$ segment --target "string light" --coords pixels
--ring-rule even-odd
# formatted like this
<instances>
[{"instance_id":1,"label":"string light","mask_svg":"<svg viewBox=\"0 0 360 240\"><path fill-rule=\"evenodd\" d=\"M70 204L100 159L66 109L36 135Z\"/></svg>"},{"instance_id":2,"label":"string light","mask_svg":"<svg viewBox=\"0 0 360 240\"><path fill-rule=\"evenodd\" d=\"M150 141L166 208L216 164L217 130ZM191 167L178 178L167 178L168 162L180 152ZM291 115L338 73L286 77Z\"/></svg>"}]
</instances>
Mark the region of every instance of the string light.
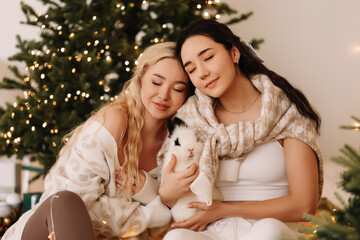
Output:
<instances>
[{"instance_id":1,"label":"string light","mask_svg":"<svg viewBox=\"0 0 360 240\"><path fill-rule=\"evenodd\" d=\"M33 132L36 130L35 126L32 126L31 129Z\"/></svg>"},{"instance_id":2,"label":"string light","mask_svg":"<svg viewBox=\"0 0 360 240\"><path fill-rule=\"evenodd\" d=\"M95 20L98 18L95 16L94 15L92 19Z\"/></svg>"},{"instance_id":3,"label":"string light","mask_svg":"<svg viewBox=\"0 0 360 240\"><path fill-rule=\"evenodd\" d=\"M198 4L197 7L197 9L201 9L201 4Z\"/></svg>"}]
</instances>

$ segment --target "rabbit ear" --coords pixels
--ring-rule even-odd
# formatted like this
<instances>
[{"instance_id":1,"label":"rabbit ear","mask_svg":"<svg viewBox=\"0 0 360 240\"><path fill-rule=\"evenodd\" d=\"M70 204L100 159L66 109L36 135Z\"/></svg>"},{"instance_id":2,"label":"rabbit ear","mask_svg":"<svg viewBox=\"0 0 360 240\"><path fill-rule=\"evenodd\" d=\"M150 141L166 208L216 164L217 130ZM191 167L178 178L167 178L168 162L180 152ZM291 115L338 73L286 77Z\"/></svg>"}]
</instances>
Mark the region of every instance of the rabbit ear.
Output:
<instances>
[{"instance_id":1,"label":"rabbit ear","mask_svg":"<svg viewBox=\"0 0 360 240\"><path fill-rule=\"evenodd\" d=\"M169 118L167 121L167 128L169 132L169 137L171 137L175 128L175 126L172 120L172 119Z\"/></svg>"},{"instance_id":2,"label":"rabbit ear","mask_svg":"<svg viewBox=\"0 0 360 240\"><path fill-rule=\"evenodd\" d=\"M168 119L167 122L167 127L169 132L169 136L170 138L172 134L175 128L175 127L180 126L187 126L184 121L183 122L180 118L176 117L172 119Z\"/></svg>"},{"instance_id":3,"label":"rabbit ear","mask_svg":"<svg viewBox=\"0 0 360 240\"><path fill-rule=\"evenodd\" d=\"M173 124L176 126L187 126L184 121L183 122L180 118L176 117L173 119Z\"/></svg>"}]
</instances>

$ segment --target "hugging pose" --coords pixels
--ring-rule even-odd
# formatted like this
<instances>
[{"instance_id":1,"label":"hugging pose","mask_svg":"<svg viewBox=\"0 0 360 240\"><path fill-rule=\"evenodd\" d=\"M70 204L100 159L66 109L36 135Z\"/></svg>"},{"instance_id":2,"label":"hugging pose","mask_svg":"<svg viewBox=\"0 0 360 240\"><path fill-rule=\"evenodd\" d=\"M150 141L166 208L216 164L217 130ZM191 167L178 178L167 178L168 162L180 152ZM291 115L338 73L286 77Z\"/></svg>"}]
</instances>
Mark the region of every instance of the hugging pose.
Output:
<instances>
[{"instance_id":1,"label":"hugging pose","mask_svg":"<svg viewBox=\"0 0 360 240\"><path fill-rule=\"evenodd\" d=\"M115 101L101 108L90 118L70 133L70 140L64 145L55 164L45 179L45 191L39 203L32 209L24 214L5 234L3 239L68 239L103 239L107 237L147 239L158 231L164 230L171 220L171 209L178 201L191 192L196 195L196 201L189 202L187 208L197 209L182 221L172 222L172 230L157 235L169 239L228 239L238 240L261 239L269 240L299 236L293 223L303 220L303 213L314 213L321 195L323 178L321 153L317 141L321 119L301 91L295 88L284 78L266 67L250 46L246 44L225 25L212 20L200 20L192 23L181 32L176 43L169 42L156 44L145 50L133 75ZM170 140L166 122L175 116L182 120L194 133L203 146L198 164L192 164L179 172L174 170L178 160L169 151ZM222 195L221 201L213 198L214 185Z\"/></svg>"}]
</instances>

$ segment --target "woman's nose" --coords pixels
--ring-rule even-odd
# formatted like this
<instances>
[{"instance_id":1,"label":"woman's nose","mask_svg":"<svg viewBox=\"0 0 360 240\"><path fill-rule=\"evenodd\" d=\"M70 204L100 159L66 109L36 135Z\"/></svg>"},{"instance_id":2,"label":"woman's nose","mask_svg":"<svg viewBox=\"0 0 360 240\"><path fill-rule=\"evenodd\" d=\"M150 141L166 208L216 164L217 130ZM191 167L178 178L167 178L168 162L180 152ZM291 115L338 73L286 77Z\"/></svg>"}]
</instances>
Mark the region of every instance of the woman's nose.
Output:
<instances>
[{"instance_id":1,"label":"woman's nose","mask_svg":"<svg viewBox=\"0 0 360 240\"><path fill-rule=\"evenodd\" d=\"M159 98L162 100L168 100L169 96L169 88L164 86L164 87L161 88L159 92Z\"/></svg>"},{"instance_id":2,"label":"woman's nose","mask_svg":"<svg viewBox=\"0 0 360 240\"><path fill-rule=\"evenodd\" d=\"M202 79L206 79L207 76L209 76L209 72L210 73L206 67L204 66L199 66L199 71L201 80Z\"/></svg>"}]
</instances>

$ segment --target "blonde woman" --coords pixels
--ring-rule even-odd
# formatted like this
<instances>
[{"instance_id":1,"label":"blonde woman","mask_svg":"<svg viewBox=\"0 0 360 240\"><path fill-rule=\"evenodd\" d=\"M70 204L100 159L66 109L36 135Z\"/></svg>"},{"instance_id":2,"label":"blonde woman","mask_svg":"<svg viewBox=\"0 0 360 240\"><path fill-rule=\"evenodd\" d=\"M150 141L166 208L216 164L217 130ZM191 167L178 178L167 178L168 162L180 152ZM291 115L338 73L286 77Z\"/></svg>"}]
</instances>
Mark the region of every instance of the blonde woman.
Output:
<instances>
[{"instance_id":1,"label":"blonde woman","mask_svg":"<svg viewBox=\"0 0 360 240\"><path fill-rule=\"evenodd\" d=\"M163 205L158 195L159 183L153 178L152 173L157 171L156 156L167 135L166 120L175 114L190 93L188 78L181 65L175 57L174 43L168 42L154 45L146 49L140 59L132 79L128 81L117 100L103 107L69 135L69 140L62 149L59 154L57 162L45 178L45 190L40 201L34 208L27 212L5 233L3 240L14 239L30 240L37 239L75 240L84 239L88 240L95 239L100 235L105 236L129 237L136 236L147 238L147 229L161 227L169 223L171 216L167 207ZM120 176L116 182L116 175Z\"/></svg>"}]
</instances>

